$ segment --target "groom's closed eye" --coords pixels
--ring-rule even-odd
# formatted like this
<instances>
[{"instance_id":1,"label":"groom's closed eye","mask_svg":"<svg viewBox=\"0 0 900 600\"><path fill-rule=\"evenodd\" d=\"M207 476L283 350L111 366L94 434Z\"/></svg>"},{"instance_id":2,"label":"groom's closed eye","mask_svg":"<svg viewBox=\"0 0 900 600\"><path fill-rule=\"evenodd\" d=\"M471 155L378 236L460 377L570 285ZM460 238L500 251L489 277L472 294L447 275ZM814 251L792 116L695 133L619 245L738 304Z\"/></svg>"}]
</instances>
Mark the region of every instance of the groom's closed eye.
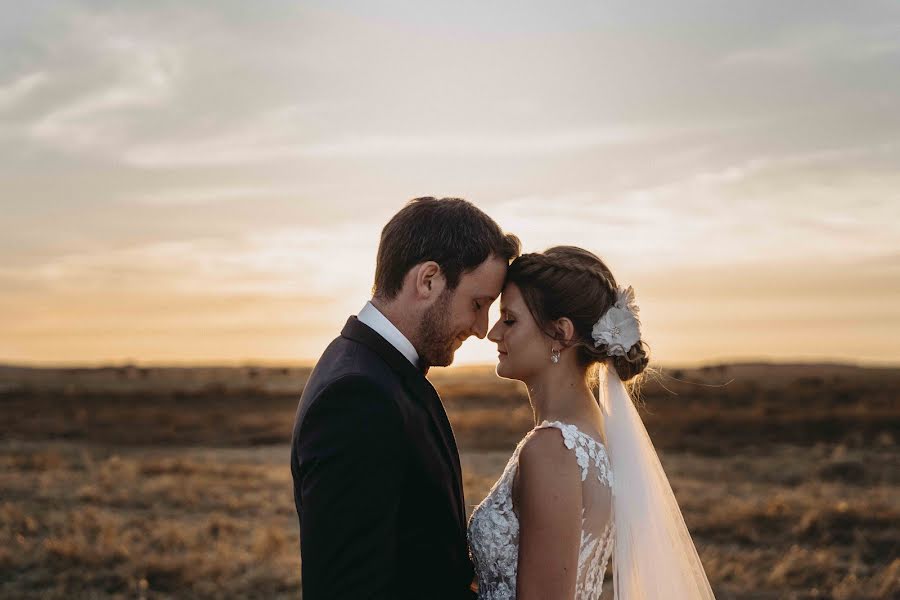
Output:
<instances>
[{"instance_id":1,"label":"groom's closed eye","mask_svg":"<svg viewBox=\"0 0 900 600\"><path fill-rule=\"evenodd\" d=\"M479 311L486 306L490 306L490 305L495 299L490 297L484 296L486 297L481 297L477 299L473 300L473 308L477 311Z\"/></svg>"}]
</instances>

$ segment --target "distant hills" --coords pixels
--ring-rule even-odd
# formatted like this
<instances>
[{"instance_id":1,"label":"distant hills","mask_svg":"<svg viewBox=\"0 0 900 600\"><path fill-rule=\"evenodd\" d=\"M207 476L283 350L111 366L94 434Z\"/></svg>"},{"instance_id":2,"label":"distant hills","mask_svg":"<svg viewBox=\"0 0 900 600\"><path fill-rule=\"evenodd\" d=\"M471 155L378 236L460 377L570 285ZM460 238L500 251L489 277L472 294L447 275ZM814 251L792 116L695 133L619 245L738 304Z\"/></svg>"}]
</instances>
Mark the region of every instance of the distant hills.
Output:
<instances>
[{"instance_id":1,"label":"distant hills","mask_svg":"<svg viewBox=\"0 0 900 600\"><path fill-rule=\"evenodd\" d=\"M37 367L18 365L0 365L0 393L29 391L75 393L184 392L188 393L251 390L272 394L296 394L302 389L311 371L312 366L147 366L125 364L93 367ZM795 381L815 380L824 383L835 378L848 379L885 377L893 379L900 373L900 366L873 367L839 363L792 363L739 362L714 364L698 367L656 366L664 381L683 380L696 383L713 384L753 381L759 387L780 387ZM429 376L434 382L450 384L464 379L470 386L482 382L490 386L497 381L493 365L468 365L456 367L432 369Z\"/></svg>"}]
</instances>

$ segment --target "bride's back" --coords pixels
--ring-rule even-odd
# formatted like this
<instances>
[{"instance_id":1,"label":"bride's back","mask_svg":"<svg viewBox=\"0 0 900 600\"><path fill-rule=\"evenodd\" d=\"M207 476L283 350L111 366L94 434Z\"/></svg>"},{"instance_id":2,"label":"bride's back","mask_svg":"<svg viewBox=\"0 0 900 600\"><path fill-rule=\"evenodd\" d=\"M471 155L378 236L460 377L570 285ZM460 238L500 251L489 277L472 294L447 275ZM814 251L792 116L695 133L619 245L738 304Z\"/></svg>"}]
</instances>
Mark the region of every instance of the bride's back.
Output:
<instances>
[{"instance_id":1,"label":"bride's back","mask_svg":"<svg viewBox=\"0 0 900 600\"><path fill-rule=\"evenodd\" d=\"M612 499L614 480L605 446L596 432L586 433L573 424L556 421L544 421L527 434L518 444L503 473L483 502L472 513L468 527L469 542L479 581L479 599L515 598L519 553L519 505L514 488L522 450L539 430L552 428L559 431L563 445L570 451L569 458L578 466L573 472L581 477L581 529L578 547L578 563L575 598L597 598L600 594L607 565L612 552L614 536L612 521Z\"/></svg>"}]
</instances>

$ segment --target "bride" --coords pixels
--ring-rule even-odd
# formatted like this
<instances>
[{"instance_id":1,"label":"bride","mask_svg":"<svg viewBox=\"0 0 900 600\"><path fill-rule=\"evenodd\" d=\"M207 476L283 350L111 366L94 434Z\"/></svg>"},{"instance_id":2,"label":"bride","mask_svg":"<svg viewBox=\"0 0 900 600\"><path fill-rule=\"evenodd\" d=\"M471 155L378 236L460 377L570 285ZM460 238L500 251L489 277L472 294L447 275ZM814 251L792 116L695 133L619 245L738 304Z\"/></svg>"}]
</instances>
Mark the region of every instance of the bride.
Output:
<instances>
[{"instance_id":1,"label":"bride","mask_svg":"<svg viewBox=\"0 0 900 600\"><path fill-rule=\"evenodd\" d=\"M498 376L525 382L537 425L520 441L499 479L469 518L467 535L482 600L529 599L597 599L601 593L606 569L611 557L615 600L669 599L676 600L715 598L666 476L623 382L640 374L649 364L632 289L618 287L611 272L597 256L580 248L559 245L542 253L524 254L511 263L501 299L501 317L487 336L498 345ZM597 400L591 386L598 384Z\"/></svg>"}]
</instances>

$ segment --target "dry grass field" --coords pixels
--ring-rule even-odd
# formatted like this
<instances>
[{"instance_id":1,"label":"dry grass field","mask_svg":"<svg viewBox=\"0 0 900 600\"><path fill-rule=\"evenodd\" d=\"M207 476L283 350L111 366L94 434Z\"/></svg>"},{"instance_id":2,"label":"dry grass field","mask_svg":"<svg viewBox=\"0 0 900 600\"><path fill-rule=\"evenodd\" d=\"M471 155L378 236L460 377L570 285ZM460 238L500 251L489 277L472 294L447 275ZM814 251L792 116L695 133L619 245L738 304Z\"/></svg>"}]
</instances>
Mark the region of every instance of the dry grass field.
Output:
<instances>
[{"instance_id":1,"label":"dry grass field","mask_svg":"<svg viewBox=\"0 0 900 600\"><path fill-rule=\"evenodd\" d=\"M0 598L299 598L300 592L298 529L292 499L288 443L295 406L309 369L298 368L143 368L130 365L97 369L29 369L0 366ZM900 369L869 369L836 365L745 365L666 370L643 383L641 413L663 461L718 599L884 599L900 597L900 463L896 438L900 429ZM520 384L496 379L489 367L434 370L431 378L442 395L461 448L467 506L471 511L499 474L516 442L532 425L532 416Z\"/></svg>"}]
</instances>

